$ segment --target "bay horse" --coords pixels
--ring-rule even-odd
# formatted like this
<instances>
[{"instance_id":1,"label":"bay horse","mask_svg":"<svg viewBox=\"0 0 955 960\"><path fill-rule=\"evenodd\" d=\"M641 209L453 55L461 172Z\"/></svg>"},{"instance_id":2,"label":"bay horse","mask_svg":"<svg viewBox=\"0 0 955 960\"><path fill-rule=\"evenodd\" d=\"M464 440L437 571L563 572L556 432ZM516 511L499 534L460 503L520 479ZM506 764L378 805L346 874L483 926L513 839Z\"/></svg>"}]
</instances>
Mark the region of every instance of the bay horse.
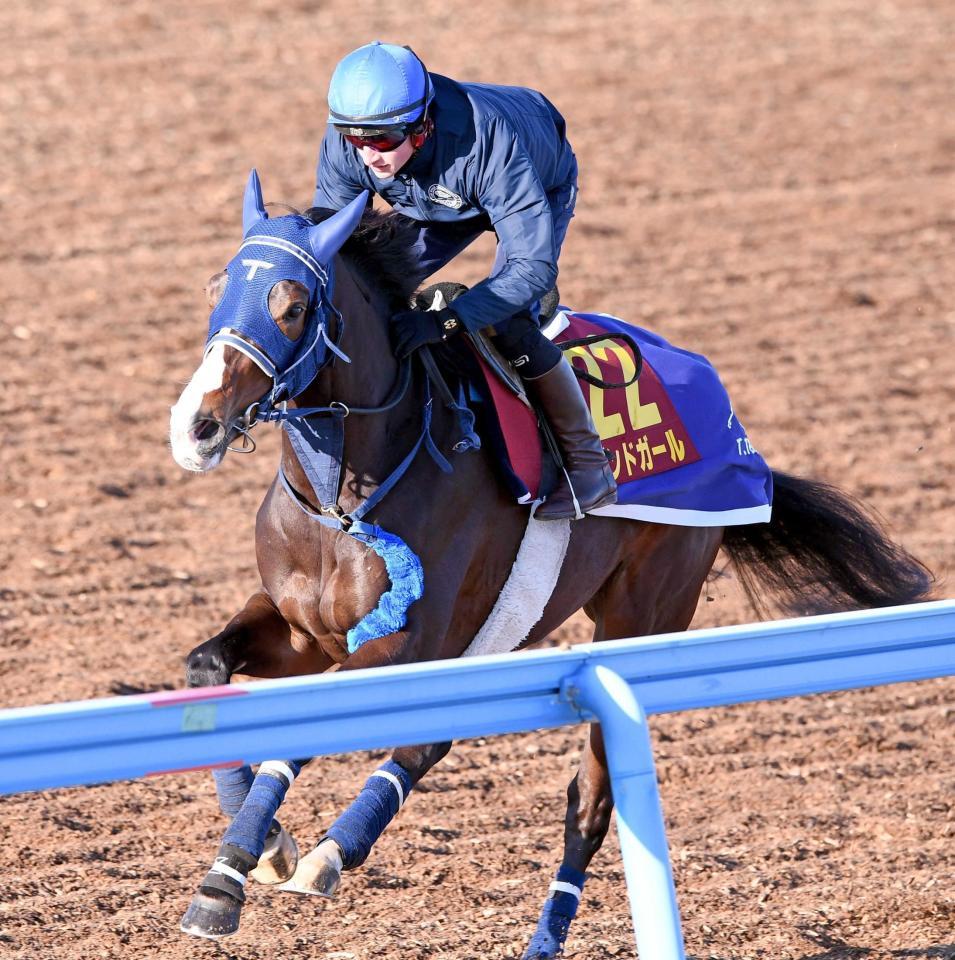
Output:
<instances>
[{"instance_id":1,"label":"bay horse","mask_svg":"<svg viewBox=\"0 0 955 960\"><path fill-rule=\"evenodd\" d=\"M223 630L187 655L186 680L190 687L226 684L234 673L269 678L459 657L485 622L512 568L529 516L503 487L487 452L450 453L461 423L449 405L432 401L428 378L411 360L398 364L389 347L388 316L405 306L420 280L408 252L410 238L401 218L366 211L364 196L329 218L312 211L269 219L254 170L244 197L244 242L227 268L209 281L210 334L204 359L170 414L172 455L187 471L213 470L256 420L281 420L284 426L280 467L257 513L255 532L261 586ZM593 515L573 523L557 583L525 644L543 639L582 607L593 621L595 641L681 631L688 627L720 547L727 553L757 609L771 593L779 610L800 613L911 603L927 597L933 578L918 560L890 540L860 504L829 485L773 471L774 497L771 522L723 528L680 526ZM237 930L248 876L296 891L332 896L343 871L360 866L413 787L450 750L450 742L397 749L310 853L299 860L294 842L273 816L306 759L264 762L254 777L250 766L215 771L221 808L232 819L216 858L182 920L184 932L214 938ZM608 831L613 804L601 730L593 724L576 774L568 787L563 858L523 960L558 957L581 896L586 870ZM388 620L367 643L353 643L355 626L380 613L395 576L395 546L418 586L402 616ZM318 484L302 439L310 429L331 468Z\"/></svg>"}]
</instances>

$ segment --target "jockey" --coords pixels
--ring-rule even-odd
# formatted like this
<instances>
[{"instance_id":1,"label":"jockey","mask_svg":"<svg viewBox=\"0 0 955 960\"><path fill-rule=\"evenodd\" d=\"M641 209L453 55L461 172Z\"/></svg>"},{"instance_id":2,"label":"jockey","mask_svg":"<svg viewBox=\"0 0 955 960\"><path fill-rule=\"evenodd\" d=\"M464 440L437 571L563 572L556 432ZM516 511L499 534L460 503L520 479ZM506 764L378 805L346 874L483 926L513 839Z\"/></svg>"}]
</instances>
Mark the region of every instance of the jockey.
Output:
<instances>
[{"instance_id":1,"label":"jockey","mask_svg":"<svg viewBox=\"0 0 955 960\"><path fill-rule=\"evenodd\" d=\"M565 120L542 94L526 88L457 82L429 72L410 48L375 41L350 53L335 68L328 93L329 119L319 156L314 206L340 210L364 190L373 191L417 227L416 251L423 279L437 271L485 231L494 230L498 239L497 255L489 276L440 311L401 311L392 317L391 330L394 352L402 359L423 345L440 342L460 331L490 328L498 351L514 366L553 429L564 454L566 477L534 514L538 519L565 519L616 501L616 483L576 378L560 350L542 335L537 318L539 299L556 284L558 256L576 203L577 163L565 134Z\"/></svg>"}]
</instances>

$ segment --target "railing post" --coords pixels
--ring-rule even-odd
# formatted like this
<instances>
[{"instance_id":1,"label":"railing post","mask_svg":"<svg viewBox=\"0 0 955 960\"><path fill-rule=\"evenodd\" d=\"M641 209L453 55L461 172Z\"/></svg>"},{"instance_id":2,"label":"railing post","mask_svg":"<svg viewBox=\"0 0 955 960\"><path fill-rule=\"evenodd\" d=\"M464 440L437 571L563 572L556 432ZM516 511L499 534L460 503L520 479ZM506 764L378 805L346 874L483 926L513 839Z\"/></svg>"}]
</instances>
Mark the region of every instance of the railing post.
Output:
<instances>
[{"instance_id":1,"label":"railing post","mask_svg":"<svg viewBox=\"0 0 955 960\"><path fill-rule=\"evenodd\" d=\"M626 681L609 668L586 664L564 684L562 695L572 703L593 713L601 725L612 783L618 830L638 951L640 960L685 960L684 946L651 744L645 714Z\"/></svg>"}]
</instances>

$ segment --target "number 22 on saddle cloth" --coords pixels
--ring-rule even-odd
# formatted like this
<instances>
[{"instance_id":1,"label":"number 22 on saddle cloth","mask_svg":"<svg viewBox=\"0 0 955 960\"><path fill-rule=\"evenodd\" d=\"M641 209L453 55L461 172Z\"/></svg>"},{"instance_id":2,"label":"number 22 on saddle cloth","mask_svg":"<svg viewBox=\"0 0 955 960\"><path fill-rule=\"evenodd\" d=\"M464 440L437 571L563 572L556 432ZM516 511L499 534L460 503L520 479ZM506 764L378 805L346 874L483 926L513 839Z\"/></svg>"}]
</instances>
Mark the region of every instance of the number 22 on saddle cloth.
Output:
<instances>
[{"instance_id":1,"label":"number 22 on saddle cloth","mask_svg":"<svg viewBox=\"0 0 955 960\"><path fill-rule=\"evenodd\" d=\"M558 344L607 333L607 339L569 347L565 355L575 368L604 383L627 383L636 371L636 359L626 342L609 338L623 332L637 342L644 361L639 379L627 387L603 389L589 382L580 382L603 445L608 450L618 487L618 503L594 510L594 514L689 526L722 526L769 521L772 496L771 472L734 414L728 395L712 365L702 356L675 347L661 337L606 314L578 313L562 307L543 331ZM500 421L509 484L520 502L532 503L540 491L543 456L534 413L504 387L482 361L482 371Z\"/></svg>"}]
</instances>

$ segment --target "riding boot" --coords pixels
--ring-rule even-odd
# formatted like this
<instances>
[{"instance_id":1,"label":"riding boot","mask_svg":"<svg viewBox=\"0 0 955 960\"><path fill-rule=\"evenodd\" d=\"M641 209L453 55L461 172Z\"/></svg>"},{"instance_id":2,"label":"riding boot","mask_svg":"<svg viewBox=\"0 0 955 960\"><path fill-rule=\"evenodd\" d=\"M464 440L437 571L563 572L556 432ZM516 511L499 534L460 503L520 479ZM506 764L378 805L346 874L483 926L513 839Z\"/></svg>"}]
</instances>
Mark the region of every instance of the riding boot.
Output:
<instances>
[{"instance_id":1,"label":"riding boot","mask_svg":"<svg viewBox=\"0 0 955 960\"><path fill-rule=\"evenodd\" d=\"M563 477L557 487L536 510L535 517L541 520L580 518L589 510L614 503L617 489L612 470L595 428L588 406L569 363L562 359L544 375L523 380L529 395L537 404L553 431L564 455Z\"/></svg>"}]
</instances>

